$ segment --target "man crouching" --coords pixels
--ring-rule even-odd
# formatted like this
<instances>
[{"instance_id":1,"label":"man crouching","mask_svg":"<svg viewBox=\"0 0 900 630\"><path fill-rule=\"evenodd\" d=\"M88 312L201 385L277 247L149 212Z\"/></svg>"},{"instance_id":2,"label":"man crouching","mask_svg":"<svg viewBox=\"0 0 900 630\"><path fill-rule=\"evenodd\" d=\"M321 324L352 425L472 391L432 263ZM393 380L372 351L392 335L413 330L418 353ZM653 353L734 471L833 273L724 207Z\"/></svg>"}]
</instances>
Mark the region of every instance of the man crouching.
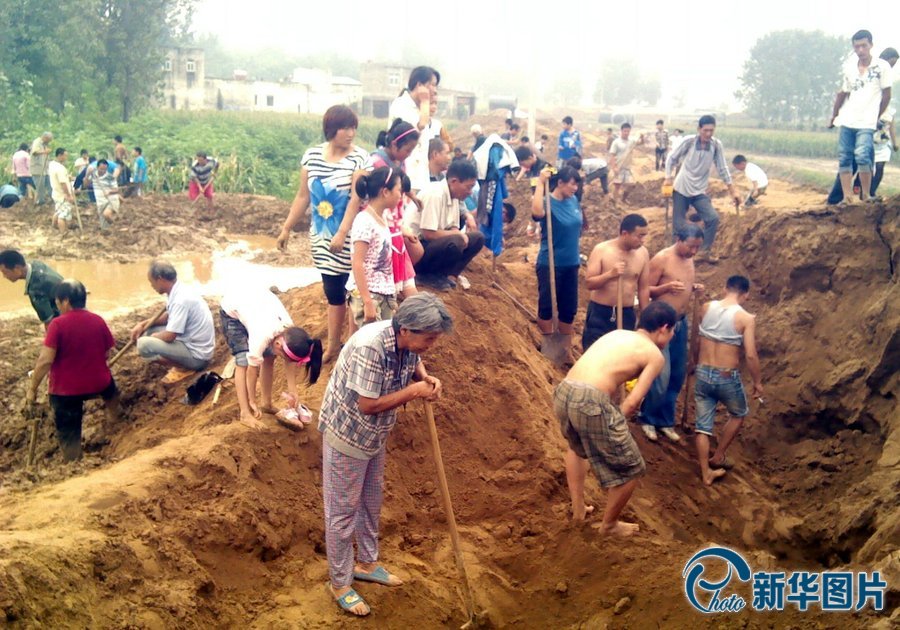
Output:
<instances>
[{"instance_id":1,"label":"man crouching","mask_svg":"<svg viewBox=\"0 0 900 630\"><path fill-rule=\"evenodd\" d=\"M675 310L664 302L654 301L641 314L637 331L617 330L603 336L590 346L555 390L554 407L563 434L569 445L565 458L567 480L572 500L573 520L583 520L594 508L584 503L584 485L589 463L602 487L608 489L609 494L600 529L602 533L629 536L637 532L640 527L636 524L621 522L618 518L631 496L646 468L644 461L626 423L626 418L640 408L641 402L665 364L662 350L673 336L677 316ZM621 410L611 401L621 385L635 377L637 383L621 404Z\"/></svg>"}]
</instances>

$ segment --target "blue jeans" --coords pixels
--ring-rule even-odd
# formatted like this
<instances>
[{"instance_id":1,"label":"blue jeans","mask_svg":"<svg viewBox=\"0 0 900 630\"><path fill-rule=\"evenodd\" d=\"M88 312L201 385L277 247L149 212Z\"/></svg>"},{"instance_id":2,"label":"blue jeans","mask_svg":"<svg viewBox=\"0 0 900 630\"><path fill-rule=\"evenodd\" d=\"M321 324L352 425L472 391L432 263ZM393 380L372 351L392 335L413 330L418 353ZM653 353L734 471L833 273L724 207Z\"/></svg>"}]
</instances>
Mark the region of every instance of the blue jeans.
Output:
<instances>
[{"instance_id":1,"label":"blue jeans","mask_svg":"<svg viewBox=\"0 0 900 630\"><path fill-rule=\"evenodd\" d=\"M21 197L24 198L27 196L28 190L29 185L33 190L35 187L34 181L32 177L18 177L18 189Z\"/></svg>"},{"instance_id":2,"label":"blue jeans","mask_svg":"<svg viewBox=\"0 0 900 630\"><path fill-rule=\"evenodd\" d=\"M841 126L839 136L839 173L852 173L853 169L852 165L855 160L859 172L871 172L874 160L873 129L857 129Z\"/></svg>"},{"instance_id":3,"label":"blue jeans","mask_svg":"<svg viewBox=\"0 0 900 630\"><path fill-rule=\"evenodd\" d=\"M731 417L740 419L748 415L749 409L739 370L735 369L721 369L703 365L698 365L695 374L695 410L696 414L695 427L696 432L712 436L717 404L722 401Z\"/></svg>"},{"instance_id":4,"label":"blue jeans","mask_svg":"<svg viewBox=\"0 0 900 630\"><path fill-rule=\"evenodd\" d=\"M673 337L663 352L666 359L666 364L660 374L655 380L643 402L641 409L641 422L658 428L667 427L674 427L676 402L686 376L686 366L688 351L688 327L686 318L682 318L676 324Z\"/></svg>"},{"instance_id":5,"label":"blue jeans","mask_svg":"<svg viewBox=\"0 0 900 630\"><path fill-rule=\"evenodd\" d=\"M688 197L675 190L673 194L673 225L672 242L674 243L679 230L687 225L687 212L689 206L693 206L702 219L704 225L702 250L711 250L716 235L719 222L719 217L708 196L704 194Z\"/></svg>"}]
</instances>

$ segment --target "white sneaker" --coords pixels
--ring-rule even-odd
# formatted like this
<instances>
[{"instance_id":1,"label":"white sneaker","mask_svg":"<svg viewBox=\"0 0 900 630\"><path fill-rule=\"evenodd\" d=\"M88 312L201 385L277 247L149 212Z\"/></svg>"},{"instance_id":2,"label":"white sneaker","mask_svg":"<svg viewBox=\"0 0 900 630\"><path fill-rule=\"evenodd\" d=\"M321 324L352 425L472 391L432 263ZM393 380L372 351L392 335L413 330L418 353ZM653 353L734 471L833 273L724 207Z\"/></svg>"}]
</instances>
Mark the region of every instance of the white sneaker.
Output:
<instances>
[{"instance_id":1,"label":"white sneaker","mask_svg":"<svg viewBox=\"0 0 900 630\"><path fill-rule=\"evenodd\" d=\"M674 442L680 442L681 438L675 430L674 428L670 427L664 427L660 429L660 430L665 437Z\"/></svg>"},{"instance_id":2,"label":"white sneaker","mask_svg":"<svg viewBox=\"0 0 900 630\"><path fill-rule=\"evenodd\" d=\"M469 290L471 287L471 283L466 277L462 275L458 275L457 278L459 286L464 290Z\"/></svg>"},{"instance_id":3,"label":"white sneaker","mask_svg":"<svg viewBox=\"0 0 900 630\"><path fill-rule=\"evenodd\" d=\"M646 437L651 441L655 442L658 440L658 436L655 427L651 425L646 424L642 424L641 427Z\"/></svg>"}]
</instances>

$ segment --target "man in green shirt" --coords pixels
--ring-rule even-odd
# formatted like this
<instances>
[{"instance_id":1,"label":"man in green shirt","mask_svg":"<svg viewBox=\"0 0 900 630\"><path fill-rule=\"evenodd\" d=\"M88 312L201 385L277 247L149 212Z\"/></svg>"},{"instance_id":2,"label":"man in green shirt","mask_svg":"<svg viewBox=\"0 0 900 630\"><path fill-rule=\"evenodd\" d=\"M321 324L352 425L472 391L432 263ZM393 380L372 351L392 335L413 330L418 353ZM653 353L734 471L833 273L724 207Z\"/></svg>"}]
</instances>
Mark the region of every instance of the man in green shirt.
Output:
<instances>
[{"instance_id":1,"label":"man in green shirt","mask_svg":"<svg viewBox=\"0 0 900 630\"><path fill-rule=\"evenodd\" d=\"M22 254L16 250L9 249L0 252L0 270L5 278L11 282L25 279L25 294L29 296L32 305L39 318L46 328L52 320L60 314L55 302L55 290L57 286L63 279L61 275L44 263L34 260L28 263Z\"/></svg>"}]
</instances>

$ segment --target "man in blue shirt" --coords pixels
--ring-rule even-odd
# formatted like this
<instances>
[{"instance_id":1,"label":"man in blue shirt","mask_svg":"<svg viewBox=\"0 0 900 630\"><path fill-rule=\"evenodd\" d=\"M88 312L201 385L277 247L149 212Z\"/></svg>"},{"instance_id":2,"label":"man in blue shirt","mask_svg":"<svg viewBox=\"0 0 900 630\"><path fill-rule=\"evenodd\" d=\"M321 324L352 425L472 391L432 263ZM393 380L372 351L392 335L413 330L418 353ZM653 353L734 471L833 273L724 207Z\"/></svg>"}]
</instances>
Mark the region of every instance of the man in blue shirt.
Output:
<instances>
[{"instance_id":1,"label":"man in blue shirt","mask_svg":"<svg viewBox=\"0 0 900 630\"><path fill-rule=\"evenodd\" d=\"M572 116L567 116L562 119L563 129L559 136L558 144L557 167L561 167L569 159L577 155L581 157L583 149L580 133L574 129Z\"/></svg>"},{"instance_id":2,"label":"man in blue shirt","mask_svg":"<svg viewBox=\"0 0 900 630\"><path fill-rule=\"evenodd\" d=\"M134 147L133 151L134 161L134 165L132 181L134 185L134 189L132 194L139 197L142 196L143 187L147 180L147 164L145 158L143 157L141 147Z\"/></svg>"}]
</instances>

